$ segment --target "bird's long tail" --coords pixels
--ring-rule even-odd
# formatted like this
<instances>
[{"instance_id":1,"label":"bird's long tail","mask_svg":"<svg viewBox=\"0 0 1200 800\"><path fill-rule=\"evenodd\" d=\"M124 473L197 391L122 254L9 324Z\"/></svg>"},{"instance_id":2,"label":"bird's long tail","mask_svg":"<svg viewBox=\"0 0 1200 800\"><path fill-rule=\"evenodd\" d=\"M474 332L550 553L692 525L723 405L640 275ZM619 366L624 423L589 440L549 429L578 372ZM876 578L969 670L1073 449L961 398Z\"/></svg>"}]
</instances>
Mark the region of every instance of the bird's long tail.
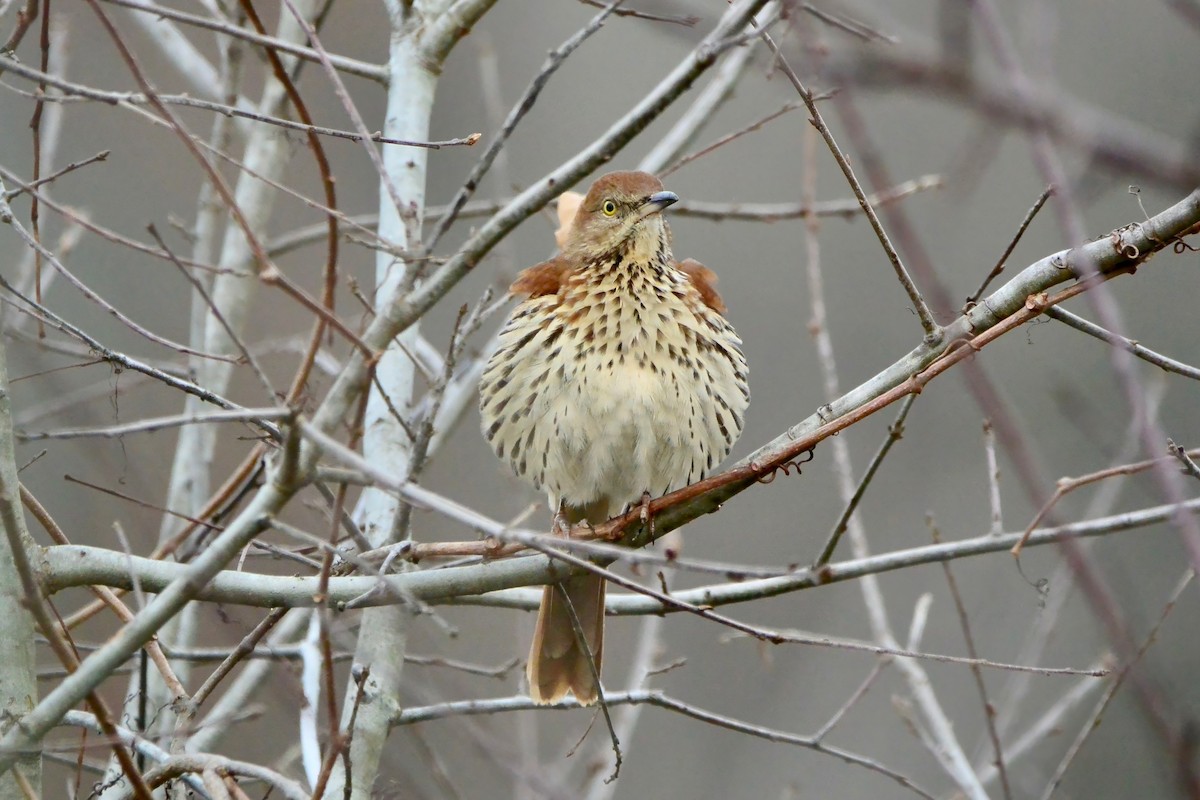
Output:
<instances>
[{"instance_id":1,"label":"bird's long tail","mask_svg":"<svg viewBox=\"0 0 1200 800\"><path fill-rule=\"evenodd\" d=\"M558 702L570 691L583 706L596 702L599 692L595 677L600 674L603 650L606 580L595 575L585 574L568 578L558 585L547 585L544 589L527 667L530 694L535 703L548 704ZM594 525L607 521L608 502L596 502L583 509L563 508L563 518L569 524L586 521ZM572 608L582 634L582 642L576 633L571 614Z\"/></svg>"}]
</instances>

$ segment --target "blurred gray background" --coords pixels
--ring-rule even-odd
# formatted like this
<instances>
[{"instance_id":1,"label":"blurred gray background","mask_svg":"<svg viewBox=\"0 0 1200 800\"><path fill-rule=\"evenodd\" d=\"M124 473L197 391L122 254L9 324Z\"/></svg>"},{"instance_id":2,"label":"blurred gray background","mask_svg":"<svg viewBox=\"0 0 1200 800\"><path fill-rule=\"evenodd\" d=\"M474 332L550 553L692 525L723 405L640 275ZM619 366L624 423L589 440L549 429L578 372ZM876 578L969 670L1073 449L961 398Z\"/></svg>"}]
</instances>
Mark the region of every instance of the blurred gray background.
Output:
<instances>
[{"instance_id":1,"label":"blurred gray background","mask_svg":"<svg viewBox=\"0 0 1200 800\"><path fill-rule=\"evenodd\" d=\"M821 79L813 53L780 28L786 55L815 89L849 92L896 181L940 173L945 188L909 197L902 206L957 304L977 287L1044 186L1026 134L932 91L862 89ZM1037 85L1179 145L1197 141L1200 29L1186 16L1192 0L1021 0L1003 5L1004 23ZM734 460L773 438L826 401L811 336L802 222L716 222L674 216L675 251L713 267L750 362L753 403ZM478 196L505 197L547 173L610 125L666 74L712 26L725 3L639 1L636 8L700 17L696 27L614 18L561 68L512 139ZM1129 416L1104 345L1055 323L1037 323L1007 336L977 358L1032 444L1046 482L1107 467L1121 451ZM792 645L769 647L679 614L665 625L661 662L687 661L652 684L701 708L802 735L816 731L847 699L876 663L870 654ZM616 797L890 797L904 794L893 782L826 756L748 737L648 708L627 751ZM957 369L929 385L862 505L862 517L876 553L927 544L929 512L947 540L981 535L989 526L982 418ZM79 101L68 105L57 165L111 149L108 159L56 182L53 197L138 240L152 222L181 250L186 242L171 225L194 218L199 172L174 135L123 109ZM538 735L546 775L609 769L606 733L596 721L585 749L566 759L591 718L582 712L467 717L393 732L381 797L451 797L430 775L429 752L436 752L462 798L510 797L520 737ZM153 548L157 513L63 481L65 473L157 503L164 496L174 433L22 445L17 462L48 452L21 476L77 542L119 547L111 523L119 520L137 554ZM497 130L489 102L507 112L552 49L592 17L595 8L559 1L499 3L451 55L439 87L431 135L439 139ZM865 219L826 219L819 235L829 320L844 392L920 343L921 328ZM841 511L826 444L802 474L752 489L684 530L686 556L775 566L810 561ZM1067 775L1061 797L1180 797L1180 759L1197 767L1191 752L1171 754L1133 695L1124 689ZM799 201L806 114L798 110L694 162L666 180L682 198L722 202ZM1049 547L1026 552L1022 576L1006 554L954 563L981 656L1013 662L1046 600L1030 582L1053 576L1060 557ZM74 271L142 324L171 338L186 339L189 288L174 267L89 234L69 256ZM26 425L31 430L112 423L179 411L180 398L161 386L94 364L13 382L19 416L88 386L102 387L92 399ZM1130 335L1156 350L1195 363L1198 255L1166 253L1132 277L1111 282ZM1187 564L1175 530L1161 526L1106 537L1093 543L1095 557L1140 642ZM892 705L910 690L890 668L829 736L829 743L870 756L940 794L954 788ZM421 482L496 519L509 519L541 498L507 472L484 445L471 410ZM792 15L842 65L869 51L936 54L940 16L954 1L817 4L868 22L897 41L865 44L794 9ZM1143 217L1132 184L1151 215L1189 190L1091 164L1086 150L1066 141L1059 148L1092 238ZM444 608L459 637L419 620L410 641L411 652L496 664L525 653L533 615L498 609ZM1174 723L1194 733L1199 702L1196 589L1189 590L1145 658L1146 673ZM726 610L747 623L870 639L859 588L849 582ZM457 308L553 252L552 221L534 216L505 241L421 325L427 338L444 348ZM934 594L923 650L964 655L962 632L940 566L882 575L892 625L903 638L919 595ZM299 694L293 670L282 666L259 698L265 711L226 738L223 750L270 763L290 749ZM80 4L54 5L70 35L68 76L97 87L132 90L134 83L92 14ZM736 92L689 148L702 146L798 99L760 49ZM322 35L329 50L377 63L386 59L386 21L377 2L334 3ZM1074 591L1040 664L1088 667L1111 648L1086 601ZM925 664L968 753L986 753L981 703L966 666ZM407 671L413 705L518 692L518 669L500 681L414 665ZM48 305L115 348L168 361L174 354L138 339L59 280L48 294ZM6 75L0 95L0 164L27 177L31 171L28 82ZM1010 770L1016 797L1037 796L1094 702L1095 694ZM371 212L378 198L375 172L358 144L326 139L344 212ZM1197 386L1172 375L1161 402L1161 425L1180 444L1200 445ZM281 293L263 288L251 340L306 335L311 318ZM479 155L481 146L431 152L427 202L447 202ZM188 91L187 84L115 7L107 7L160 92ZM1070 244L1047 206L1009 259L1011 271ZM350 128L319 67L308 66L300 84L319 124ZM620 687L639 621L610 620L605 685ZM208 643L235 643L260 617L248 609L222 608L204 613ZM9 340L12 378L79 363L26 341ZM1036 676L1013 731L1018 732L1080 679ZM890 409L842 434L860 473L894 415ZM1036 512L1001 456L1005 530L1022 530ZM612 161L613 168L632 168L685 107L689 96ZM317 245L280 262L303 286L316 291L323 252ZM353 77L345 79L370 128L381 127L383 91ZM851 196L824 146L818 150L818 200ZM424 542L474 537L436 515L418 513L414 534ZM317 172L297 135L289 185L318 196ZM1129 510L1162 502L1152 478L1130 480L1116 506ZM317 212L284 198L273 216L277 233L320 220ZM369 287L373 254L352 244L343 247L341 269ZM231 467L249 447L247 428L228 427L217 469ZM977 33L974 59L978 75L1002 87L1005 79ZM9 228L0 228L0 268L10 275L24 250ZM292 373L297 356L284 352L267 363L279 383ZM1091 495L1086 490L1060 507L1065 520L1078 518ZM343 280L339 309L352 324L362 317ZM195 133L208 133L207 113L177 111ZM501 97L485 99L480 69L494 69ZM448 256L472 224L461 221L437 252ZM993 669L985 675L994 702L1011 676ZM242 380L233 398L260 403L253 381ZM51 239L62 229L56 214L43 209L43 229ZM676 589L710 580L683 572L670 578ZM25 63L38 62L35 35L18 50ZM100 621L80 635L98 641L112 628ZM322 531L317 516L296 505L295 518ZM832 104L824 104L835 133L850 148ZM249 97L261 79L261 62L251 58ZM340 620L342 643L352 644L354 617ZM55 601L68 610L87 598L71 591ZM1163 377L1138 363L1148 392ZM190 30L195 44L212 54L212 37ZM257 559L250 566L274 572L292 568ZM56 797L62 776L46 780L46 797ZM312 388L318 399L330 381L321 375ZM1047 592L1073 592L1058 581Z\"/></svg>"}]
</instances>

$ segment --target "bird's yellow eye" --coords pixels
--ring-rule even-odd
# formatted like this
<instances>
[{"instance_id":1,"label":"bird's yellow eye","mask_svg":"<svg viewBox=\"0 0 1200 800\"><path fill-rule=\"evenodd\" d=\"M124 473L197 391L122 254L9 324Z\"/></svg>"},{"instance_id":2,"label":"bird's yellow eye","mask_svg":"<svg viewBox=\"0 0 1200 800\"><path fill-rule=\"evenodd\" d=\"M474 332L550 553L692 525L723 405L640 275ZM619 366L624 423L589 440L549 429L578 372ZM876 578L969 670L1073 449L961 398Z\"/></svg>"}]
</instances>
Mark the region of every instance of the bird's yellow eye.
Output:
<instances>
[{"instance_id":1,"label":"bird's yellow eye","mask_svg":"<svg viewBox=\"0 0 1200 800\"><path fill-rule=\"evenodd\" d=\"M601 206L602 213L607 216L614 216L617 210L617 205L612 199L604 200Z\"/></svg>"}]
</instances>

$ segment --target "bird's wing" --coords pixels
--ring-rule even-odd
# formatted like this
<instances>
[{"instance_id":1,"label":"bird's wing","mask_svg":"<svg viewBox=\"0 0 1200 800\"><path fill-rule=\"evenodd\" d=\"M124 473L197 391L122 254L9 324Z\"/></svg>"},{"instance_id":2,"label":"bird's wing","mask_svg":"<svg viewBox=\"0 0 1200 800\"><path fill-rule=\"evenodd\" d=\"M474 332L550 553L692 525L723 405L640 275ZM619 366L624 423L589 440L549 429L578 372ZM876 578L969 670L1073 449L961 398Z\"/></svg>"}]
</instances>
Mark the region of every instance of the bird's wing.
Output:
<instances>
[{"instance_id":1,"label":"bird's wing","mask_svg":"<svg viewBox=\"0 0 1200 800\"><path fill-rule=\"evenodd\" d=\"M685 274L706 305L717 313L724 315L727 309L715 287L718 281L716 274L699 262L690 258L676 263L676 267Z\"/></svg>"},{"instance_id":2,"label":"bird's wing","mask_svg":"<svg viewBox=\"0 0 1200 800\"><path fill-rule=\"evenodd\" d=\"M526 269L519 273L509 290L512 294L529 298L535 298L558 293L562 285L574 270L568 261L559 256Z\"/></svg>"}]
</instances>

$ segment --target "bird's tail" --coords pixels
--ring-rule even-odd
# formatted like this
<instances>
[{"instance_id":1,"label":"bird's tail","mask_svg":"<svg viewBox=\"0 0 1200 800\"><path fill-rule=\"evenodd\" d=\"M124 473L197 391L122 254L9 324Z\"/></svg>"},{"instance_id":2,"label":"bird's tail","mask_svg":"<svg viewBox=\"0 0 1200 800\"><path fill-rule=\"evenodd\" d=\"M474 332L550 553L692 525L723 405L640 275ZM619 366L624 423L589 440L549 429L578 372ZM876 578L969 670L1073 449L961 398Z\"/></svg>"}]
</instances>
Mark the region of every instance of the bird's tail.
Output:
<instances>
[{"instance_id":1,"label":"bird's tail","mask_svg":"<svg viewBox=\"0 0 1200 800\"><path fill-rule=\"evenodd\" d=\"M527 667L530 696L537 704L550 704L559 701L570 691L582 705L589 705L597 701L599 689L595 679L600 673L604 638L606 581L598 575L584 574L565 579L560 585L547 585L544 589ZM564 519L569 524L586 521L592 524L600 524L608 519L608 502L601 501L580 509L564 508ZM571 610L578 622L582 637L577 637Z\"/></svg>"}]
</instances>

